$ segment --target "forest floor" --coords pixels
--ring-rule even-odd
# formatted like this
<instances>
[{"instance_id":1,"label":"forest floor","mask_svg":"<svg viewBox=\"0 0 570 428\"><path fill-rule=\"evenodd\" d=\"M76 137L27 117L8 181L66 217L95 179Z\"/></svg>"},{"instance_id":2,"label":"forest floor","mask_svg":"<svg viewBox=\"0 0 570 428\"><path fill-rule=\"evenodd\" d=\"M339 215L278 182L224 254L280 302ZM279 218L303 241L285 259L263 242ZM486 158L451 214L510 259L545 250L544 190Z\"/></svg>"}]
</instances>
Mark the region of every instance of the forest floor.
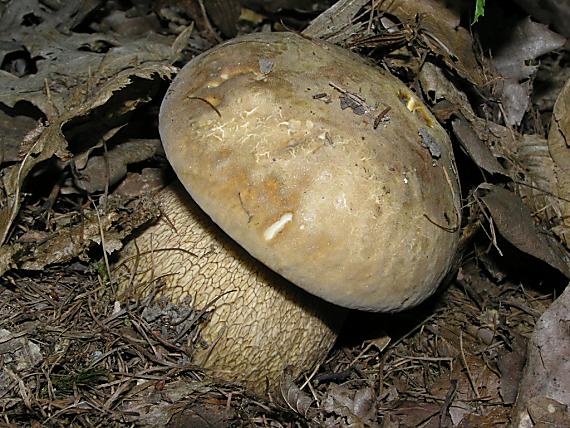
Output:
<instances>
[{"instance_id":1,"label":"forest floor","mask_svg":"<svg viewBox=\"0 0 570 428\"><path fill-rule=\"evenodd\" d=\"M568 405L570 336L555 325L568 325L570 303L564 289L570 275L568 244L570 240L570 135L570 53L565 38L510 2L491 5L473 26L473 3L460 1L453 11L438 1L343 1L350 6L331 29L317 19L334 2L282 0L153 2L92 0L81 2L16 0L0 2L0 132L3 197L0 219L0 426L236 426L473 427L496 426L570 426ZM160 147L157 112L170 80L190 58L233 36L258 31L302 31L313 21L311 32L369 58L398 76L427 104L452 138L463 191L462 253L452 277L427 302L406 312L388 315L352 312L333 350L316 371L299 380L284 379L281 395L255 396L240 386L210 378L199 366L179 363L182 350L170 344L178 334L147 313L168 309L194 320L187 330L196 335L204 321L202 308L179 308L151 298L129 305L121 304L111 273L116 251L134 234L161 214L149 193L173 177ZM112 172L108 163L93 160L113 157ZM535 368L538 348L543 369Z\"/></svg>"}]
</instances>

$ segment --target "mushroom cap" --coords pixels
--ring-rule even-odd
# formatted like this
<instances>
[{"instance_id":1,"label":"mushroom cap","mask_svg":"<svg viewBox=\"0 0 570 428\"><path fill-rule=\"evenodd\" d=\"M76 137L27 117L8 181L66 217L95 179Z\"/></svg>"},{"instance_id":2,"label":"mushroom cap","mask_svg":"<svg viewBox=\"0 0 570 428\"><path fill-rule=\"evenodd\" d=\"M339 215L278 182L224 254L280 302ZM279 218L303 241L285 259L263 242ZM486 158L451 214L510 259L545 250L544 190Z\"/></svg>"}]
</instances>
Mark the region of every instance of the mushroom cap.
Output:
<instances>
[{"instance_id":1,"label":"mushroom cap","mask_svg":"<svg viewBox=\"0 0 570 428\"><path fill-rule=\"evenodd\" d=\"M169 89L160 109L159 128L165 151L179 179L200 207L230 236L257 259L287 279L311 293L340 306L373 311L395 311L415 305L431 295L450 268L459 243L460 193L450 140L444 130L417 97L401 81L350 52L319 40L312 40L290 33L258 33L230 40L193 59L178 74Z\"/></svg>"},{"instance_id":2,"label":"mushroom cap","mask_svg":"<svg viewBox=\"0 0 570 428\"><path fill-rule=\"evenodd\" d=\"M253 258L222 231L195 204L179 184L163 189L156 197L164 214L156 224L146 229L136 240L129 242L121 252L121 258L114 273L123 295L144 296L156 289L156 280L161 283L160 294L177 304L189 302L196 311L206 308L210 311L209 319L200 327L200 340L194 347L192 362L203 367L216 377L241 383L254 392L262 395L268 390L275 390L284 368L291 366L295 377L305 370L310 370L324 359L333 345L345 316L344 311L294 286Z\"/></svg>"}]
</instances>

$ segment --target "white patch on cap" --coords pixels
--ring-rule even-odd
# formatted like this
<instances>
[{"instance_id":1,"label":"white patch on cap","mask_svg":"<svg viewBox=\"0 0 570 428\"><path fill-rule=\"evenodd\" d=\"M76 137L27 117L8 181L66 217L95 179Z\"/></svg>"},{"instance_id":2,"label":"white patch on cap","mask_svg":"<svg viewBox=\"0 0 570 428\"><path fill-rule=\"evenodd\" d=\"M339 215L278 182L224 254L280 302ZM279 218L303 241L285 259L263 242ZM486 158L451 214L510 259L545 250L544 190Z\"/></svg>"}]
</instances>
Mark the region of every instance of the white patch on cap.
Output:
<instances>
[{"instance_id":1,"label":"white patch on cap","mask_svg":"<svg viewBox=\"0 0 570 428\"><path fill-rule=\"evenodd\" d=\"M277 234L283 230L286 224L292 221L293 215L292 213L285 213L274 223L270 226L264 231L264 237L267 242L274 238Z\"/></svg>"}]
</instances>

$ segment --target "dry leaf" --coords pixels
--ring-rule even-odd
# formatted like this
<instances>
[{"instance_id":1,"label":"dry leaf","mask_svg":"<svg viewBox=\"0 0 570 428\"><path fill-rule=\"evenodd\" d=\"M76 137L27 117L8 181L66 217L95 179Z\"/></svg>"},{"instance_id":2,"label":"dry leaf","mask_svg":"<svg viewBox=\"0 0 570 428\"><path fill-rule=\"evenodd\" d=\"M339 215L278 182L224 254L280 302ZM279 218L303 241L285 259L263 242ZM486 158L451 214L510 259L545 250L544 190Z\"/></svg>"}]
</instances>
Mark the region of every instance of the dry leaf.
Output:
<instances>
[{"instance_id":1,"label":"dry leaf","mask_svg":"<svg viewBox=\"0 0 570 428\"><path fill-rule=\"evenodd\" d=\"M512 352L503 351L500 355L498 361L498 367L501 374L500 385L500 391L504 404L513 404L515 401L518 393L519 385L522 376L524 365L526 361L526 340L519 336L517 336L513 342L513 348Z\"/></svg>"},{"instance_id":2,"label":"dry leaf","mask_svg":"<svg viewBox=\"0 0 570 428\"><path fill-rule=\"evenodd\" d=\"M507 175L506 171L496 159L488 148L479 138L464 118L460 117L457 117L452 120L452 125L454 133L467 153L476 164L481 168L492 174L498 173L503 175Z\"/></svg>"},{"instance_id":3,"label":"dry leaf","mask_svg":"<svg viewBox=\"0 0 570 428\"><path fill-rule=\"evenodd\" d=\"M447 101L455 106L456 110L461 112L465 117L471 120L476 115L473 111L468 98L466 94L462 91L448 78L440 67L429 62L423 64L418 77L421 83L422 89L427 98L434 104L443 100Z\"/></svg>"},{"instance_id":4,"label":"dry leaf","mask_svg":"<svg viewBox=\"0 0 570 428\"><path fill-rule=\"evenodd\" d=\"M527 410L531 413L531 402L533 397L544 396L557 401L567 406L570 404L570 288L568 285L562 294L539 319L531 338L528 349L528 359L521 382L514 415L518 423L528 417Z\"/></svg>"},{"instance_id":5,"label":"dry leaf","mask_svg":"<svg viewBox=\"0 0 570 428\"><path fill-rule=\"evenodd\" d=\"M37 122L30 117L22 115L9 115L0 110L0 164L7 162L13 162L21 160L21 144L24 140L25 136L37 126Z\"/></svg>"},{"instance_id":6,"label":"dry leaf","mask_svg":"<svg viewBox=\"0 0 570 428\"><path fill-rule=\"evenodd\" d=\"M196 397L205 396L214 389L205 382L176 381L167 384L160 391L152 387L148 387L139 394L132 398L123 400L120 406L126 417L127 421L150 427L153 426L168 426L174 416L181 411L181 407L187 398L191 398L189 404L196 401ZM218 415L211 415L212 409L207 409L205 416L202 420L212 422L214 427L225 419L230 417L231 411L225 412L220 412L220 407L217 407L218 411Z\"/></svg>"},{"instance_id":7,"label":"dry leaf","mask_svg":"<svg viewBox=\"0 0 570 428\"><path fill-rule=\"evenodd\" d=\"M234 37L237 33L237 25L240 15L241 9L239 0L209 0L203 3L208 15L216 27L227 37Z\"/></svg>"},{"instance_id":8,"label":"dry leaf","mask_svg":"<svg viewBox=\"0 0 570 428\"><path fill-rule=\"evenodd\" d=\"M467 414L458 426L460 428L471 428L494 427L504 427L509 426L510 418L510 408L496 408L484 416L475 413Z\"/></svg>"},{"instance_id":9,"label":"dry leaf","mask_svg":"<svg viewBox=\"0 0 570 428\"><path fill-rule=\"evenodd\" d=\"M570 138L570 79L562 90L555 104L551 122L548 140L536 135L525 135L520 138L515 150L510 155L515 161L511 169L511 176L518 185L517 191L536 216L549 225L549 229L565 244L566 249L570 249Z\"/></svg>"},{"instance_id":10,"label":"dry leaf","mask_svg":"<svg viewBox=\"0 0 570 428\"><path fill-rule=\"evenodd\" d=\"M283 371L280 381L279 386L281 397L292 410L306 417L314 401L310 395L302 391L294 382L293 370L291 366L287 366Z\"/></svg>"},{"instance_id":11,"label":"dry leaf","mask_svg":"<svg viewBox=\"0 0 570 428\"><path fill-rule=\"evenodd\" d=\"M501 87L501 97L506 116L505 120L508 125L519 125L528 107L531 90L531 83L529 79L536 73L538 66L529 64L540 56L563 46L566 41L563 37L549 30L545 25L532 22L529 17L518 23L514 28L509 28L508 33L498 34L496 39L501 40L502 44L494 53L493 63L498 71L504 78L500 83Z\"/></svg>"},{"instance_id":12,"label":"dry leaf","mask_svg":"<svg viewBox=\"0 0 570 428\"><path fill-rule=\"evenodd\" d=\"M531 398L527 405L527 410L530 417L535 426L540 428L553 427L566 427L570 426L570 409L568 404L564 404L545 396L540 396Z\"/></svg>"},{"instance_id":13,"label":"dry leaf","mask_svg":"<svg viewBox=\"0 0 570 428\"><path fill-rule=\"evenodd\" d=\"M516 0L514 1L535 19L545 24L549 24L555 31L567 37L570 37L570 27L568 24L570 21L570 5L568 1L552 0Z\"/></svg>"},{"instance_id":14,"label":"dry leaf","mask_svg":"<svg viewBox=\"0 0 570 428\"><path fill-rule=\"evenodd\" d=\"M15 333L5 329L0 329L0 356L4 364L10 367L17 372L36 365L40 363L43 358L40 348L36 343L29 341L26 337L26 331Z\"/></svg>"},{"instance_id":15,"label":"dry leaf","mask_svg":"<svg viewBox=\"0 0 570 428\"><path fill-rule=\"evenodd\" d=\"M97 214L93 209L84 211L84 217L76 224L69 226L60 226L49 238L39 242L22 244L20 254L13 256L19 268L30 270L41 270L52 264L69 262L74 258L83 256L87 250L95 245L102 245L109 254L122 248L122 241L135 230L159 217L160 212L157 204L148 199L135 200L131 205L123 206L123 201L110 197L107 202L107 212ZM100 240L103 232L104 242Z\"/></svg>"},{"instance_id":16,"label":"dry leaf","mask_svg":"<svg viewBox=\"0 0 570 428\"><path fill-rule=\"evenodd\" d=\"M274 13L284 9L290 10L294 10L300 13L315 12L319 10L323 10L327 8L331 2L326 0L309 1L305 0L241 0L241 3L247 7L257 10L260 8L267 11Z\"/></svg>"},{"instance_id":17,"label":"dry leaf","mask_svg":"<svg viewBox=\"0 0 570 428\"><path fill-rule=\"evenodd\" d=\"M322 401L322 407L326 412L333 413L346 419L348 426L368 426L374 422L376 418L376 399L373 389L369 387L361 387L355 390L351 389L344 385L331 385L325 397Z\"/></svg>"},{"instance_id":18,"label":"dry leaf","mask_svg":"<svg viewBox=\"0 0 570 428\"><path fill-rule=\"evenodd\" d=\"M134 7L126 11L120 10L115 10L104 17L99 25L92 25L98 32L105 33L116 33L126 37L143 36L150 32L159 32L161 28L158 18L155 14L147 13L139 8Z\"/></svg>"},{"instance_id":19,"label":"dry leaf","mask_svg":"<svg viewBox=\"0 0 570 428\"><path fill-rule=\"evenodd\" d=\"M126 177L122 180L113 193L115 195L125 199L130 200L140 196L152 194L157 192L168 184L168 181L164 170L160 168L143 168L140 174L138 173L128 173Z\"/></svg>"},{"instance_id":20,"label":"dry leaf","mask_svg":"<svg viewBox=\"0 0 570 428\"><path fill-rule=\"evenodd\" d=\"M128 97L113 98L116 104L112 104L113 112L118 118L135 109L142 103L148 101L150 93L156 90L158 83L161 79L170 79L177 69L168 65L156 64L147 64L147 65L125 70L113 78L103 81L97 88L96 95L85 103L68 110L45 128L33 143L31 147L21 163L2 170L2 179L7 199L4 206L0 210L0 245L7 238L13 221L19 209L20 199L20 189L27 175L35 165L55 155L64 160L69 160L70 157L67 152L67 141L62 131L63 126L82 116L86 116L107 103L114 96L125 88L129 87Z\"/></svg>"},{"instance_id":21,"label":"dry leaf","mask_svg":"<svg viewBox=\"0 0 570 428\"><path fill-rule=\"evenodd\" d=\"M556 179L551 182L552 187L551 191L557 198L550 198L553 205L557 207L559 225L554 228L554 232L565 242L568 248L570 248L570 80L568 80L561 92L555 104L548 139L548 148L554 164L554 174Z\"/></svg>"},{"instance_id":22,"label":"dry leaf","mask_svg":"<svg viewBox=\"0 0 570 428\"><path fill-rule=\"evenodd\" d=\"M322 13L304 30L302 34L307 37L318 38L337 44L341 44L350 38L350 36L358 32L365 25L352 20L357 14L370 0L341 0Z\"/></svg>"},{"instance_id":23,"label":"dry leaf","mask_svg":"<svg viewBox=\"0 0 570 428\"><path fill-rule=\"evenodd\" d=\"M395 16L405 23L414 23L418 17L423 40L429 47L432 52L440 56L448 67L477 86L483 86L486 81L473 49L473 41L469 32L464 28L460 26L460 17L453 11L445 7L443 3L433 0L416 1L412 0L392 0L377 2L378 9Z\"/></svg>"},{"instance_id":24,"label":"dry leaf","mask_svg":"<svg viewBox=\"0 0 570 428\"><path fill-rule=\"evenodd\" d=\"M12 108L18 102L27 101L40 109L45 115L45 121L25 143L25 154L22 161L1 171L5 197L0 213L0 244L4 243L8 236L13 222L19 210L21 187L28 174L35 165L55 155L65 162L69 160L68 143L63 131L64 125L69 133L78 119L96 112L103 114L105 105L111 100L109 109L113 110L104 122L125 121L128 114L150 98L151 94L157 90L160 80L171 78L177 69L169 65L178 53L169 48L170 39L150 34L145 38L119 40L105 35L73 32L69 29L100 3L92 0L86 4L68 3L55 12L33 0L23 0L19 2L9 2L0 20L0 39L11 39L10 52L23 51L38 70L29 71L23 78L7 72L0 73L0 103ZM22 18L32 12L41 15L38 26L20 26ZM108 129L91 124L92 129L83 128L85 138L102 136ZM101 46L110 46L109 50L101 52Z\"/></svg>"},{"instance_id":25,"label":"dry leaf","mask_svg":"<svg viewBox=\"0 0 570 428\"><path fill-rule=\"evenodd\" d=\"M398 427L438 427L439 415L441 408L441 403L419 403L411 400L409 401L399 401L393 404L391 408L382 412L386 417L390 417L391 421L396 422Z\"/></svg>"},{"instance_id":26,"label":"dry leaf","mask_svg":"<svg viewBox=\"0 0 570 428\"><path fill-rule=\"evenodd\" d=\"M489 192L480 198L488 209L500 234L518 249L543 261L570 277L570 262L554 240L538 230L533 221L530 211L517 195L501 187L488 185Z\"/></svg>"},{"instance_id":27,"label":"dry leaf","mask_svg":"<svg viewBox=\"0 0 570 428\"><path fill-rule=\"evenodd\" d=\"M16 78L10 73L0 73L0 102L10 107L21 101L28 101L41 110L45 114L48 121L53 122L70 110L92 102L91 98L98 99L98 89L109 79L122 72L162 61L167 65L172 59L168 40L149 35L144 39L126 40L122 42L106 35L75 33L71 35L62 34L54 29L47 29L27 32L19 31L13 34L0 33L0 38L9 37L18 41L21 45L19 51L27 52L33 58L43 58L35 62L38 71L23 78ZM111 45L111 49L105 53L97 52L100 44Z\"/></svg>"},{"instance_id":28,"label":"dry leaf","mask_svg":"<svg viewBox=\"0 0 570 428\"><path fill-rule=\"evenodd\" d=\"M504 157L503 146L505 142L510 140L501 137L509 134L505 127L499 135L494 134L494 129L500 125L491 124L476 116L465 93L457 88L453 83L443 72L440 68L433 64L426 62L423 66L419 76L423 91L433 103L438 103L435 107L435 112L440 121L446 121L453 117L452 123L453 131L466 152L479 167L493 174L498 173L504 175L509 175L504 167L498 162L497 157Z\"/></svg>"},{"instance_id":29,"label":"dry leaf","mask_svg":"<svg viewBox=\"0 0 570 428\"><path fill-rule=\"evenodd\" d=\"M141 162L150 158L156 154L162 147L160 140L156 139L143 140L138 139L124 142L120 144L103 155L90 157L84 167L78 170L74 180L77 187L85 191L90 194L97 192L103 191L107 186L111 186L117 183L127 175L127 165L134 163Z\"/></svg>"},{"instance_id":30,"label":"dry leaf","mask_svg":"<svg viewBox=\"0 0 570 428\"><path fill-rule=\"evenodd\" d=\"M76 26L88 15L102 3L102 0L87 0L80 2L70 2L31 0L17 0L15 1L9 1L0 14L0 28L5 31L30 26L23 23L28 22L39 22L38 27L48 27L61 29L64 33Z\"/></svg>"}]
</instances>

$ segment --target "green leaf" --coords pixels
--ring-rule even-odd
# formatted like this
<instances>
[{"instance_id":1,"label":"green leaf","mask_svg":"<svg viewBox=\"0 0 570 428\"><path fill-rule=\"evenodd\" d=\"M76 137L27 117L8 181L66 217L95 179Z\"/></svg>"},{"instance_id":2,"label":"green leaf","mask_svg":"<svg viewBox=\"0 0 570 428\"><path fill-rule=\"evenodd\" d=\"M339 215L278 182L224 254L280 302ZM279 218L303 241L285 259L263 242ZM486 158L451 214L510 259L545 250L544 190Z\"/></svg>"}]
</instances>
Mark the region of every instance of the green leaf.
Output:
<instances>
[{"instance_id":1,"label":"green leaf","mask_svg":"<svg viewBox=\"0 0 570 428\"><path fill-rule=\"evenodd\" d=\"M472 25L476 23L477 23L479 18L484 16L485 8L485 0L476 0L475 10L475 14L472 23Z\"/></svg>"}]
</instances>

